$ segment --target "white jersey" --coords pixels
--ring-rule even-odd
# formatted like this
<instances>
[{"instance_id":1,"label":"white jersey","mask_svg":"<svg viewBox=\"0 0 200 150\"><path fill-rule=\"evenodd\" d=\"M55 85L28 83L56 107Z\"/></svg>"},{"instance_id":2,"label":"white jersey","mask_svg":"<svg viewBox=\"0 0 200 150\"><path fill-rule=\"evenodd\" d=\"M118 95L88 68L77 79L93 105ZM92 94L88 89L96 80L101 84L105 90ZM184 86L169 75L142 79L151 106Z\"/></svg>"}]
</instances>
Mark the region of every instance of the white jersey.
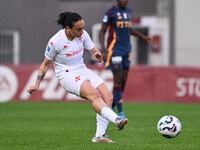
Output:
<instances>
[{"instance_id":1,"label":"white jersey","mask_svg":"<svg viewBox=\"0 0 200 150\"><path fill-rule=\"evenodd\" d=\"M88 50L92 50L90 49L94 48L94 44L91 39L87 32L85 30L80 38L74 38L73 41L69 41L65 33L65 29L62 29L58 31L49 41L46 48L45 55L48 59L52 61L54 66L57 78L60 80L63 78L66 72L66 70L72 71L77 69L86 67L83 61L83 57L84 49L85 48Z\"/></svg>"}]
</instances>

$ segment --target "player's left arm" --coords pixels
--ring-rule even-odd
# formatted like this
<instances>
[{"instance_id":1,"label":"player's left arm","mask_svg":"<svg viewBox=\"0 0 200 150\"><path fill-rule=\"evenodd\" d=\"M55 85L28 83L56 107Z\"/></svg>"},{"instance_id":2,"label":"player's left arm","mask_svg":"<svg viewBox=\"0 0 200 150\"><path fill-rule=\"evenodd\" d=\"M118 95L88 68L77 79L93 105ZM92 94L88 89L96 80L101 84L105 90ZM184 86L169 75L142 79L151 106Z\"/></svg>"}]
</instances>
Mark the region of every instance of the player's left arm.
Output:
<instances>
[{"instance_id":1,"label":"player's left arm","mask_svg":"<svg viewBox=\"0 0 200 150\"><path fill-rule=\"evenodd\" d=\"M34 85L29 87L27 90L27 92L31 94L35 91L37 91L43 79L44 78L47 71L51 62L51 60L50 60L46 57L45 56L44 60L41 65L39 69L36 81Z\"/></svg>"},{"instance_id":2,"label":"player's left arm","mask_svg":"<svg viewBox=\"0 0 200 150\"><path fill-rule=\"evenodd\" d=\"M132 28L131 29L131 35L138 37L145 40L150 43L151 42L151 38L142 34L143 33L138 32Z\"/></svg>"},{"instance_id":3,"label":"player's left arm","mask_svg":"<svg viewBox=\"0 0 200 150\"><path fill-rule=\"evenodd\" d=\"M90 52L93 57L94 60L100 63L100 61L101 63L103 59L102 55L99 50L95 47L91 49Z\"/></svg>"}]
</instances>

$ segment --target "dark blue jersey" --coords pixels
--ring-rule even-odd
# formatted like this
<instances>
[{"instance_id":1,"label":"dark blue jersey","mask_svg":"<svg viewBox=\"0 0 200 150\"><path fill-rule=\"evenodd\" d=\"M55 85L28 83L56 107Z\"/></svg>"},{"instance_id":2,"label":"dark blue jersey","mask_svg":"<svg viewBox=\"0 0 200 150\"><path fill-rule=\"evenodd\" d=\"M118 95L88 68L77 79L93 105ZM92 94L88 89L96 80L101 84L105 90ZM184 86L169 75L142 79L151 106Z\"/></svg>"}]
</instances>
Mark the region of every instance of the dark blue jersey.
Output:
<instances>
[{"instance_id":1,"label":"dark blue jersey","mask_svg":"<svg viewBox=\"0 0 200 150\"><path fill-rule=\"evenodd\" d=\"M113 53L110 55L115 56L122 56L126 55L131 51L130 38L130 31L132 24L132 20L131 18L132 12L129 8L123 9L121 9L115 6L112 6L105 14L103 19L102 24L107 25L108 25L109 32L109 36L107 42L108 53Z\"/></svg>"}]
</instances>

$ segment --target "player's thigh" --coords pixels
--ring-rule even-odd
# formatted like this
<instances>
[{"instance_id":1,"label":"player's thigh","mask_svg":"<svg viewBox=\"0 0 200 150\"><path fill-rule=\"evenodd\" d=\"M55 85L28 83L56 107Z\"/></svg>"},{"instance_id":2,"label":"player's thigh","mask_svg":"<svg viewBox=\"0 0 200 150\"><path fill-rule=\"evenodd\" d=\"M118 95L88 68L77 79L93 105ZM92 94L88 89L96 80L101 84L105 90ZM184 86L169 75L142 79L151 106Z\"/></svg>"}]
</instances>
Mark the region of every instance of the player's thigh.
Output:
<instances>
[{"instance_id":1,"label":"player's thigh","mask_svg":"<svg viewBox=\"0 0 200 150\"><path fill-rule=\"evenodd\" d=\"M113 76L114 86L121 86L123 78L123 70L118 70L120 71L112 71Z\"/></svg>"},{"instance_id":2,"label":"player's thigh","mask_svg":"<svg viewBox=\"0 0 200 150\"><path fill-rule=\"evenodd\" d=\"M123 57L123 81L127 79L128 73L130 67L131 61L131 56L130 58L131 54L131 53L128 54Z\"/></svg>"},{"instance_id":3,"label":"player's thigh","mask_svg":"<svg viewBox=\"0 0 200 150\"><path fill-rule=\"evenodd\" d=\"M123 81L126 81L128 76L129 69L124 69L123 72Z\"/></svg>"},{"instance_id":4,"label":"player's thigh","mask_svg":"<svg viewBox=\"0 0 200 150\"><path fill-rule=\"evenodd\" d=\"M98 100L100 97L100 95L98 91L92 86L88 80L84 80L86 81L83 81L81 86L80 89L80 95L81 97L86 99L92 102L95 100Z\"/></svg>"},{"instance_id":5,"label":"player's thigh","mask_svg":"<svg viewBox=\"0 0 200 150\"><path fill-rule=\"evenodd\" d=\"M122 66L123 70L129 70L131 62L131 53L126 54L128 55L123 56L122 62L123 66L123 68Z\"/></svg>"}]
</instances>

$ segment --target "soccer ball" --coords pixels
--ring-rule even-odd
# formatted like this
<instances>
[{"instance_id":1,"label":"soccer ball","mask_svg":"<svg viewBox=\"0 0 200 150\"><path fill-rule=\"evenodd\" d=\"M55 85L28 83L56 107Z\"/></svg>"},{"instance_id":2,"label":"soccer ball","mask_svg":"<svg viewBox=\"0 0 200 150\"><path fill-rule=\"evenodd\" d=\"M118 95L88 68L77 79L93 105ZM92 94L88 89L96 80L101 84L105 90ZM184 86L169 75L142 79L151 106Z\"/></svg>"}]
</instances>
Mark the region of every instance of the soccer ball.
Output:
<instances>
[{"instance_id":1,"label":"soccer ball","mask_svg":"<svg viewBox=\"0 0 200 150\"><path fill-rule=\"evenodd\" d=\"M165 115L167 116L163 116L158 122L157 127L159 133L163 136L167 138L173 138L179 135L179 134L181 130L181 123L175 116L169 115Z\"/></svg>"}]
</instances>

